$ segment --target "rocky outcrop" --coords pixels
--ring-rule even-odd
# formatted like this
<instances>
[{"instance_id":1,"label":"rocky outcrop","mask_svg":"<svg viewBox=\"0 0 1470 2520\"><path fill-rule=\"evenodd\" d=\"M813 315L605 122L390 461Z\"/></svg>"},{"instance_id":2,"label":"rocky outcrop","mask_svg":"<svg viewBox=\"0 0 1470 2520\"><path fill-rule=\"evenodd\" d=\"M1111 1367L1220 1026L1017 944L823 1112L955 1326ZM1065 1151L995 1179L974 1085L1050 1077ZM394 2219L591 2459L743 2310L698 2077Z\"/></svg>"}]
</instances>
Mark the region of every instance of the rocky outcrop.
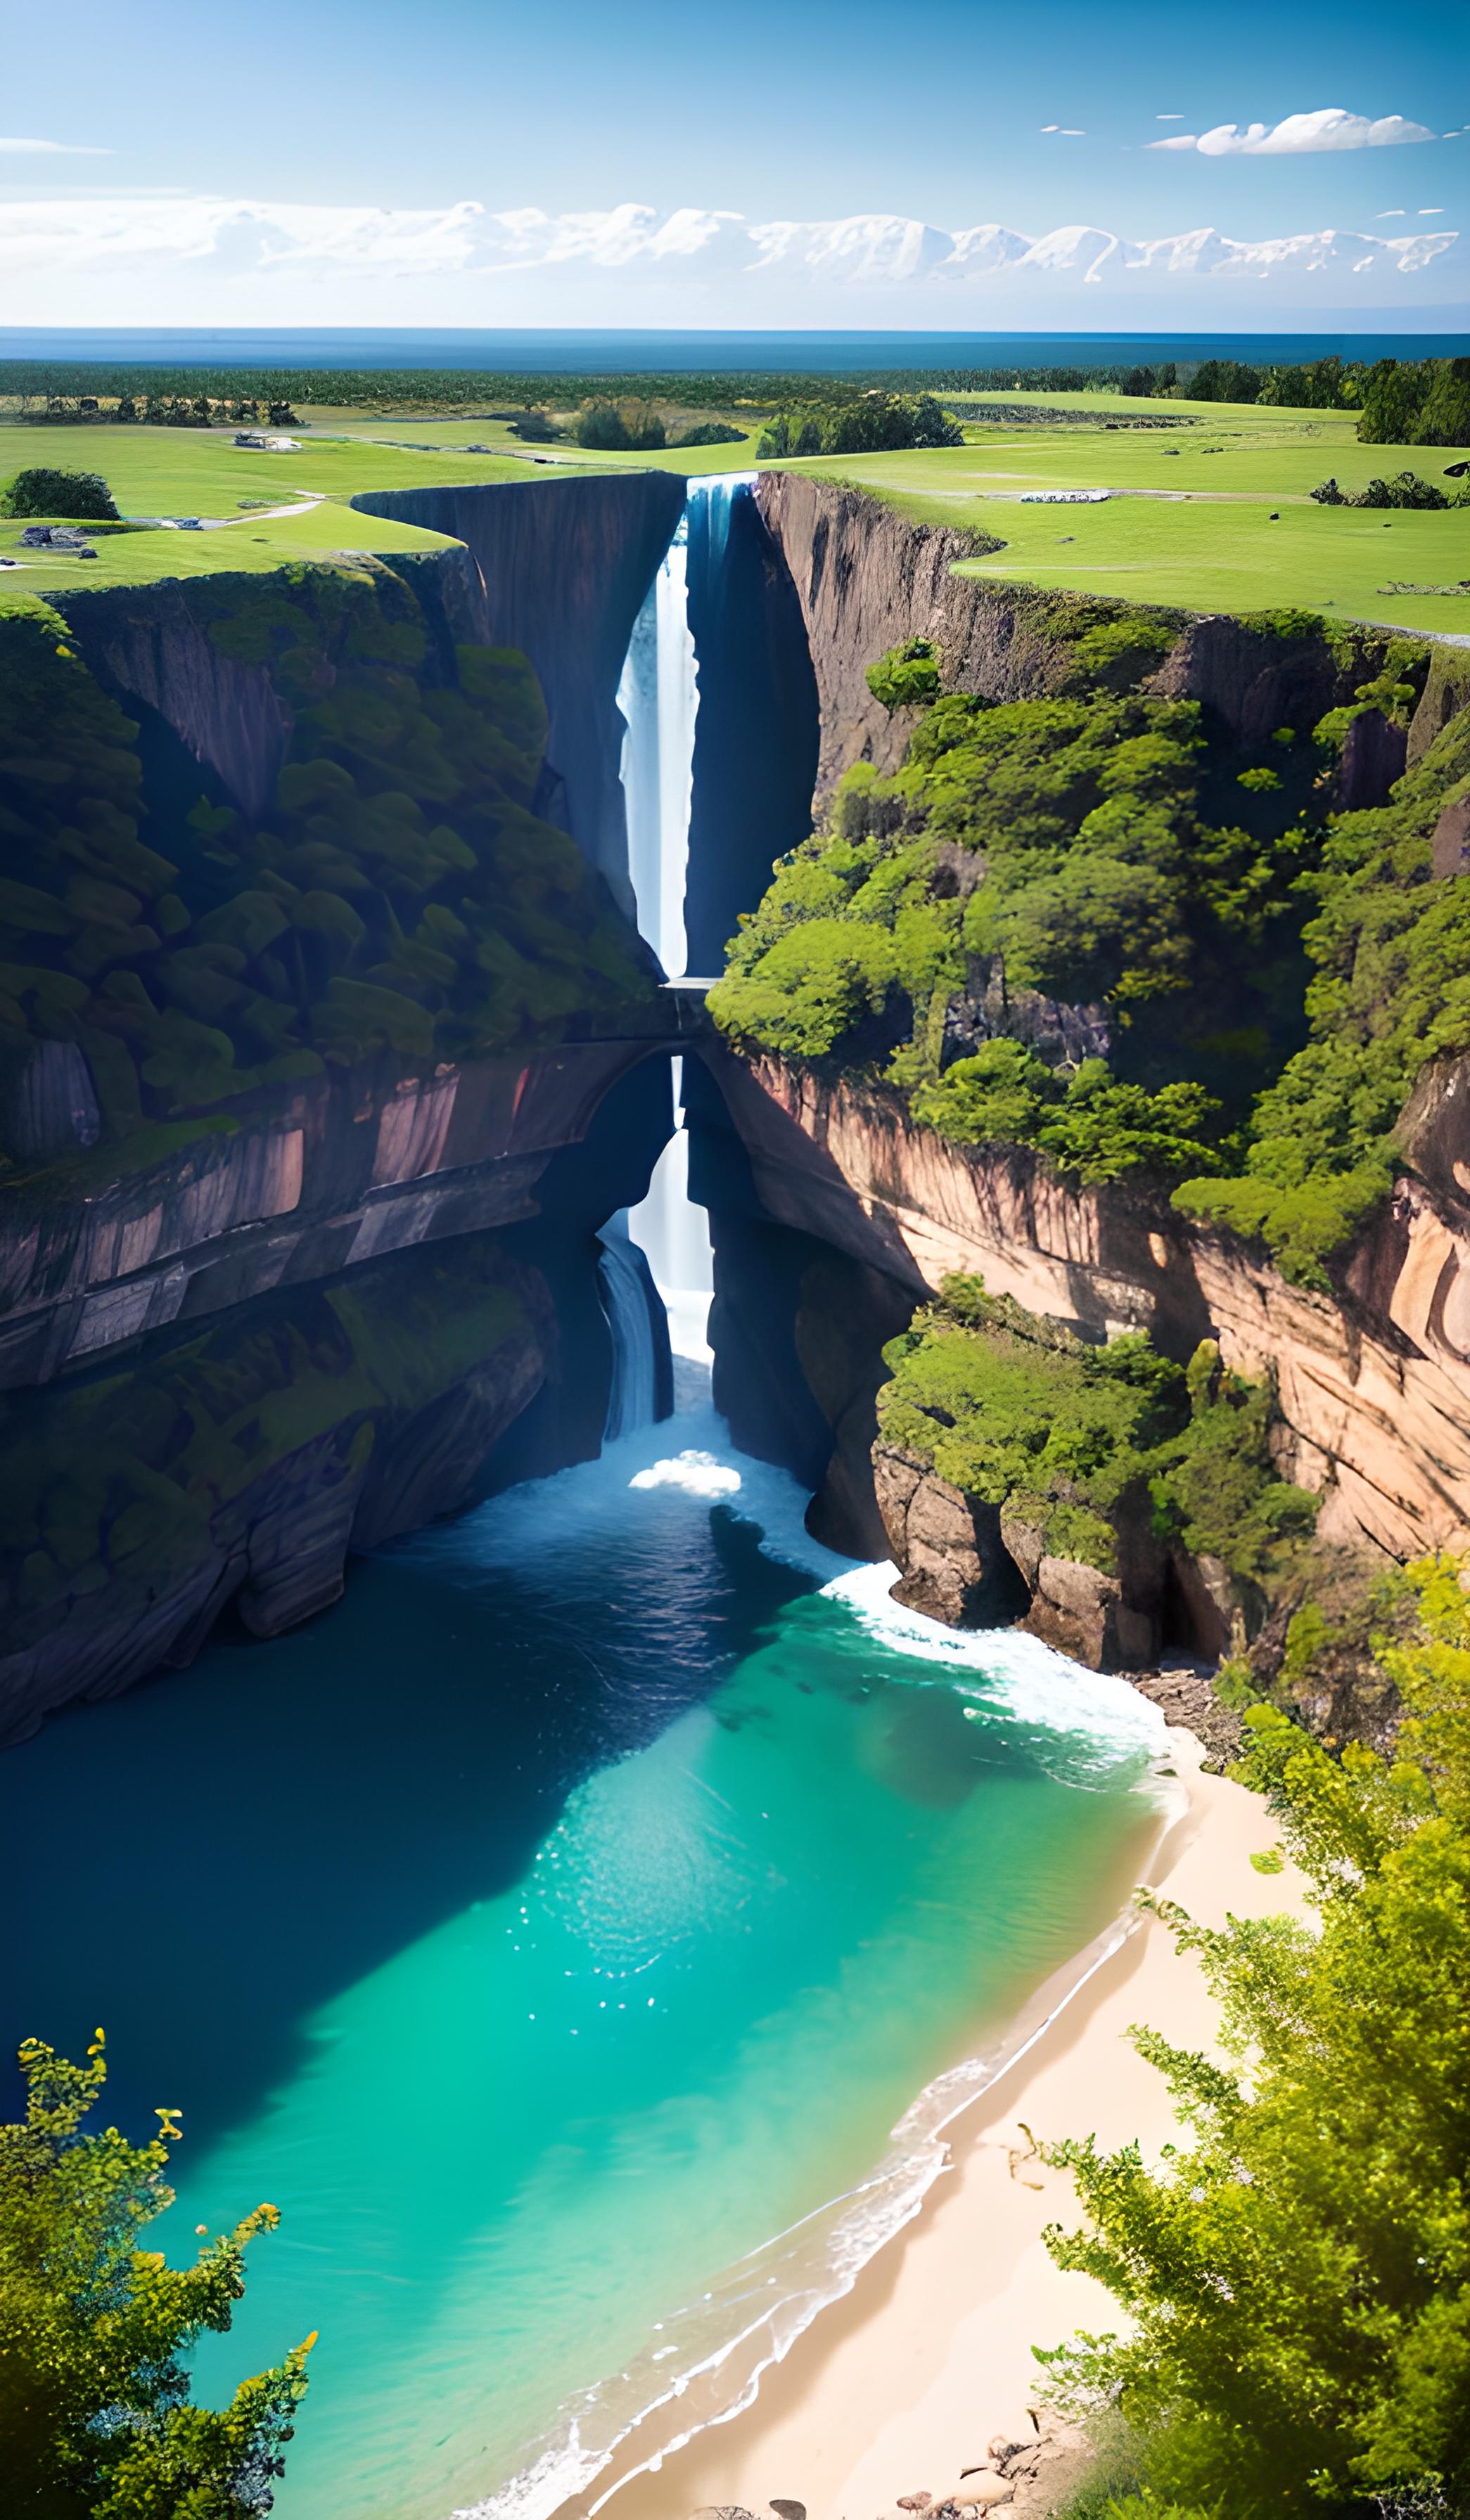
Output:
<instances>
[{"instance_id":1,"label":"rocky outcrop","mask_svg":"<svg viewBox=\"0 0 1470 2520\"><path fill-rule=\"evenodd\" d=\"M896 1096L790 1068L769 1056L746 1062L718 1050L710 1055L765 1213L787 1226L823 1238L921 1301L951 1271L981 1274L988 1289L1091 1337L1143 1328L1180 1362L1208 1335L1218 1339L1226 1365L1252 1378L1274 1377L1280 1416L1278 1466L1286 1477L1324 1496L1318 1528L1324 1540L1401 1559L1441 1547L1470 1547L1470 1202L1459 1184L1470 1183L1470 1132L1460 1135L1470 1085L1457 1067L1416 1096L1409 1138L1431 1177L1405 1171L1387 1209L1365 1230L1333 1294L1288 1284L1266 1259L1232 1235L1187 1222L1166 1203L1127 1188L1071 1192L1032 1154L958 1148L910 1122Z\"/></svg>"},{"instance_id":2,"label":"rocky outcrop","mask_svg":"<svg viewBox=\"0 0 1470 2520\"><path fill-rule=\"evenodd\" d=\"M566 827L606 878L623 909L631 911L625 818L620 769L623 725L615 698L634 621L683 511L685 486L677 475L654 472L604 476L361 493L351 504L369 515L393 518L451 537L466 546L478 572L473 630L460 631L489 646L517 649L530 658L550 713L546 763L565 788Z\"/></svg>"},{"instance_id":3,"label":"rocky outcrop","mask_svg":"<svg viewBox=\"0 0 1470 2520\"><path fill-rule=\"evenodd\" d=\"M872 1451L875 1494L890 1552L901 1573L893 1596L902 1603L953 1626L994 1626L1021 1614L1028 1596L1002 1535L1000 1508L942 1480L922 1459L880 1441Z\"/></svg>"}]
</instances>

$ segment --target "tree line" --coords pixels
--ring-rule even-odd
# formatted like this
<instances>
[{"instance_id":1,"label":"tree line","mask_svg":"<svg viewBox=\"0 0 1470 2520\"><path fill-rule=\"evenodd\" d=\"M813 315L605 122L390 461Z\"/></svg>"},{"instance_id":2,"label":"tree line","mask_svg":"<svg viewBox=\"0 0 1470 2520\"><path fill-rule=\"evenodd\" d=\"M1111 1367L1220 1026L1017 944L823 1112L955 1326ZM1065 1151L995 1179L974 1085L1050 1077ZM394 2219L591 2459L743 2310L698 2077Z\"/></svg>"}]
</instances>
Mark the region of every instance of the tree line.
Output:
<instances>
[{"instance_id":1,"label":"tree line","mask_svg":"<svg viewBox=\"0 0 1470 2520\"><path fill-rule=\"evenodd\" d=\"M1361 412L1366 441L1465 444L1470 421L1470 359L1352 361L1335 356L1256 366L1221 354L1197 361L1175 356L1153 362L861 370L839 375L752 371L586 374L461 369L359 369L156 366L136 362L0 360L0 397L20 400L26 417L168 420L206 404L221 419L266 417L286 426L294 403L335 408L467 410L475 417L513 420L530 411L576 411L589 400L620 405L629 400L717 411L746 406L758 416L807 408L842 410L877 393L894 396L986 392L1112 390L1142 398L1188 399Z\"/></svg>"},{"instance_id":2,"label":"tree line","mask_svg":"<svg viewBox=\"0 0 1470 2520\"><path fill-rule=\"evenodd\" d=\"M1349 361L1334 355L1306 363L1259 368L1231 359L1210 359L1197 366L1184 383L1174 363L1132 369L1122 381L1125 394L1308 410L1355 411L1359 414L1357 436L1364 443L1470 446L1470 358Z\"/></svg>"}]
</instances>

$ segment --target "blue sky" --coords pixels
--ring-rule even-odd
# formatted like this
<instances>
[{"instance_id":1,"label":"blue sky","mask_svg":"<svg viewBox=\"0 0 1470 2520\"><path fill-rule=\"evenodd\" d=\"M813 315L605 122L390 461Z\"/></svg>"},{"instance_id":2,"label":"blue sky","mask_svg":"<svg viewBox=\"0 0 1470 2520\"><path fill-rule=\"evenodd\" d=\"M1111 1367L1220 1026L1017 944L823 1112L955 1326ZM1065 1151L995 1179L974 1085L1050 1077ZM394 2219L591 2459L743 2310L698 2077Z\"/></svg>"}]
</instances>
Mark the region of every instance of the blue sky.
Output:
<instances>
[{"instance_id":1,"label":"blue sky","mask_svg":"<svg viewBox=\"0 0 1470 2520\"><path fill-rule=\"evenodd\" d=\"M314 0L289 11L151 0L139 11L69 0L61 70L55 12L11 2L0 124L13 139L60 142L67 153L0 148L0 272L14 321L204 320L208 288L240 306L234 320L325 320L317 300L329 273L347 321L529 321L664 320L782 320L809 300L812 321L889 322L916 291L989 300L1012 286L975 271L937 281L932 250L917 271L802 265L793 247L757 286L727 236L720 250L628 256L558 245L533 283L463 219L447 245L390 235L274 234L177 215L168 234L128 228L116 205L129 201L219 202L324 209L434 213L470 202L492 213L534 206L555 219L629 203L739 213L745 222L828 222L872 212L952 234L993 221L1032 240L1073 226L1149 242L1208 228L1252 245L1332 229L1391 237L1431 229L1457 237L1409 273L1370 257L1355 301L1350 258L1326 276L1297 261L1245 274L1244 329L1276 305L1449 304L1465 295L1463 232L1470 227L1470 137L1356 147L1150 148L1148 143L1342 110L1371 125L1391 117L1439 135L1470 120L1470 55L1463 13L1439 0L1415 7L1233 5L994 7L986 0L814 0L743 15L550 0L511 10L496 0ZM1038 322L1125 284L1111 265L1089 285L1086 255L1052 273ZM1233 284L1193 272L1170 292L1171 320ZM45 205L61 202L100 206L50 231ZM24 255L26 226L48 249L40 272ZM957 306L899 320L964 322Z\"/></svg>"}]
</instances>

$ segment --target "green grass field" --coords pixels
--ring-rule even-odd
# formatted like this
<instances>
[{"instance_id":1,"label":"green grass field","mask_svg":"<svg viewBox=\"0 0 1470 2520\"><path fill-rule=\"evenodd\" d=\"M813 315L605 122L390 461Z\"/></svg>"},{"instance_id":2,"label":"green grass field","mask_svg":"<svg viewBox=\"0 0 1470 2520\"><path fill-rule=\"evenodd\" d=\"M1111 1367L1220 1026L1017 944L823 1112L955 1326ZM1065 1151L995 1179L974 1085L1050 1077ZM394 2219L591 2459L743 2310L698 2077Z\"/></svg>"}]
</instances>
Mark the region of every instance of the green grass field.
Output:
<instances>
[{"instance_id":1,"label":"green grass field","mask_svg":"<svg viewBox=\"0 0 1470 2520\"><path fill-rule=\"evenodd\" d=\"M997 537L1006 550L962 565L962 571L1206 611L1294 607L1442 636L1470 636L1470 592L1393 593L1390 586L1458 589L1470 576L1470 507L1442 512L1349 510L1313 504L1309 489L1331 474L1345 491L1359 491L1373 475L1411 471L1439 482L1453 453L1441 448L1358 446L1352 414L1262 414L1215 406L1213 429L1147 432L1037 428L973 430L963 448L859 458L810 459L785 468L864 487L920 521L967 526ZM1102 487L1117 493L1104 504L1062 508L1022 504L1028 490Z\"/></svg>"},{"instance_id":2,"label":"green grass field","mask_svg":"<svg viewBox=\"0 0 1470 2520\"><path fill-rule=\"evenodd\" d=\"M0 553L23 563L0 574L0 605L76 584L106 586L238 570L268 571L292 561L330 558L335 552L383 554L442 547L442 536L349 510L347 501L360 490L545 477L519 455L473 456L451 446L434 455L372 442L303 438L299 452L273 454L234 448L229 432L158 428L10 426L0 429L0 482L28 465L102 472L123 516L195 516L232 520L214 531L142 531L97 538L93 562L21 550L22 523L0 520ZM298 511L281 517L242 507L242 502L262 500Z\"/></svg>"},{"instance_id":3,"label":"green grass field","mask_svg":"<svg viewBox=\"0 0 1470 2520\"><path fill-rule=\"evenodd\" d=\"M967 571L1212 612L1292 606L1440 636L1470 636L1470 592L1448 592L1470 577L1470 507L1447 513L1354 511L1316 507L1309 492L1330 473L1347 492L1405 468L1439 481L1447 450L1357 446L1354 415L1211 405L1149 405L1108 394L1016 395L1005 399L1034 409L1080 408L1095 427L976 424L959 449L802 461L782 468L864 487L919 520L970 526L1000 538L1005 551L963 565ZM755 468L755 443L642 454L582 455L566 443L533 452L511 437L505 423L473 418L443 422L333 414L333 433L303 433L299 450L276 455L235 449L228 431L8 425L0 428L0 480L34 463L104 472L123 516L197 516L233 520L207 532L149 531L100 539L94 562L34 554L0 576L0 607L77 583L105 586L239 569L264 572L293 560L436 548L438 536L348 511L357 490L467 482L513 481L654 468L694 476ZM1063 509L1022 504L1029 489L1105 487L1115 494L1103 505ZM1165 428L1109 429L1111 416L1175 420ZM0 555L19 555L20 524L0 524ZM263 499L298 513L273 517L240 504Z\"/></svg>"},{"instance_id":4,"label":"green grass field","mask_svg":"<svg viewBox=\"0 0 1470 2520\"><path fill-rule=\"evenodd\" d=\"M267 571L294 560L328 559L336 552L383 554L441 547L443 537L348 509L352 494L371 489L546 479L553 472L578 473L659 467L690 474L739 469L742 447L672 450L657 455L582 455L573 446L527 449L500 424L364 421L345 435L302 433L299 452L265 453L235 448L230 431L10 424L0 428L0 483L31 465L103 472L123 518L195 516L229 521L212 531L153 530L99 536L93 561L21 549L22 522L0 520L0 554L21 563L0 573L0 608L75 584L108 586L240 570ZM277 517L241 505L255 500L298 510ZM471 455L471 441L497 451Z\"/></svg>"}]
</instances>

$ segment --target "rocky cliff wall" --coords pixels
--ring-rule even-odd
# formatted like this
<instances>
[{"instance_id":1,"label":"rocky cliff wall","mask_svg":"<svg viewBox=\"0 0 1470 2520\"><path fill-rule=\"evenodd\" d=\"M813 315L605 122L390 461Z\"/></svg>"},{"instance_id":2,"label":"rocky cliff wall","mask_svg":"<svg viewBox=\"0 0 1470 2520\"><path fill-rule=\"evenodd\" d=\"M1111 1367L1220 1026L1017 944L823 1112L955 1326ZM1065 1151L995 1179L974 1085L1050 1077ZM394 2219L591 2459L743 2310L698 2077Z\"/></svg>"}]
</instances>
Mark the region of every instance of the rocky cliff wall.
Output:
<instances>
[{"instance_id":1,"label":"rocky cliff wall","mask_svg":"<svg viewBox=\"0 0 1470 2520\"><path fill-rule=\"evenodd\" d=\"M633 910L620 766L623 725L615 698L634 621L683 511L685 490L679 475L653 472L359 494L354 507L448 535L465 545L479 572L476 636L491 646L517 649L530 658L550 713L546 763L565 785L566 827L605 877L624 911Z\"/></svg>"},{"instance_id":2,"label":"rocky cliff wall","mask_svg":"<svg viewBox=\"0 0 1470 2520\"><path fill-rule=\"evenodd\" d=\"M549 819L543 701L468 552L405 562L76 596L67 625L9 624L0 695L13 847L0 896L0 1733L25 1732L51 1709L189 1659L228 1603L257 1635L273 1634L337 1598L346 1554L462 1505L486 1485L584 1457L600 1440L612 1353L598 1295L596 1227L641 1195L670 1123L666 1063L688 1014L573 840ZM626 626L683 493L664 485L603 581L580 544L581 658L600 656L609 716Z\"/></svg>"},{"instance_id":3,"label":"rocky cliff wall","mask_svg":"<svg viewBox=\"0 0 1470 2520\"><path fill-rule=\"evenodd\" d=\"M750 1164L757 1196L772 1220L836 1246L919 1302L951 1271L981 1274L988 1289L1092 1337L1138 1328L1182 1362L1203 1336L1217 1337L1227 1365L1252 1377L1273 1374L1279 1394L1281 1472L1324 1497L1319 1529L1324 1542L1367 1546L1401 1559L1439 1547L1470 1547L1470 1086L1462 1069L1443 1073L1419 1105L1409 1149L1422 1148L1422 1170L1403 1171L1389 1206L1353 1249L1334 1294L1294 1286L1236 1237L1197 1227L1129 1189L1070 1192L1033 1155L962 1149L910 1123L895 1097L845 1082L825 1082L768 1057L747 1062L718 1050L707 1055Z\"/></svg>"},{"instance_id":4,"label":"rocky cliff wall","mask_svg":"<svg viewBox=\"0 0 1470 2520\"><path fill-rule=\"evenodd\" d=\"M956 562L996 545L962 529L917 523L864 492L796 473L766 472L758 481L756 500L793 578L805 622L821 710L820 799L852 763L869 760L885 775L898 768L917 713L907 708L890 713L866 688L866 667L893 646L918 636L936 642L946 687L1000 699L1031 698L1054 687L1065 662L1046 626L1069 598L986 578L953 575ZM1283 726L1309 727L1380 669L1388 635L1355 628L1332 642L1319 632L1256 626L1231 616L1160 614L1177 633L1152 687L1169 696L1197 699L1249 747ZM1416 759L1463 698L1459 665L1442 662L1430 678L1409 742L1409 759ZM1357 807L1382 801L1404 760L1393 753L1362 759L1346 802Z\"/></svg>"},{"instance_id":5,"label":"rocky cliff wall","mask_svg":"<svg viewBox=\"0 0 1470 2520\"><path fill-rule=\"evenodd\" d=\"M70 1699L114 1693L161 1664L186 1664L230 1604L254 1635L275 1635L339 1598L348 1555L461 1507L505 1477L534 1475L597 1451L612 1355L598 1297L596 1229L611 1210L641 1197L669 1123L664 1039L580 1046L528 1064L488 1063L421 1080L341 1080L66 1204L40 1199L3 1211L6 1313L0 1319L0 1739L20 1736Z\"/></svg>"}]
</instances>

